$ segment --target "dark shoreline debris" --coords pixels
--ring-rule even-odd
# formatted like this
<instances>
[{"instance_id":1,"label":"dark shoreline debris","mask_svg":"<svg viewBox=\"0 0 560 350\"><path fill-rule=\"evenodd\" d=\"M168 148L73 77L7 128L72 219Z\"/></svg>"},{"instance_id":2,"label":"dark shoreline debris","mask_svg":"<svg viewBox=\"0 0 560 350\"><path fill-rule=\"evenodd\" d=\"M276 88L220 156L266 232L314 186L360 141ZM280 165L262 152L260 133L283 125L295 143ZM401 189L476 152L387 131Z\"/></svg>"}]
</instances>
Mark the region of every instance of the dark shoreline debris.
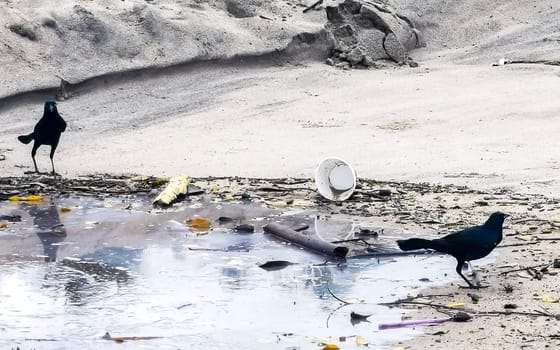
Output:
<instances>
[{"instance_id":1,"label":"dark shoreline debris","mask_svg":"<svg viewBox=\"0 0 560 350\"><path fill-rule=\"evenodd\" d=\"M331 243L324 241L315 235L310 235L308 236L277 223L270 223L263 228L265 232L272 234L282 239L319 253L339 258L344 258L349 251L347 247L341 246L337 246Z\"/></svg>"}]
</instances>

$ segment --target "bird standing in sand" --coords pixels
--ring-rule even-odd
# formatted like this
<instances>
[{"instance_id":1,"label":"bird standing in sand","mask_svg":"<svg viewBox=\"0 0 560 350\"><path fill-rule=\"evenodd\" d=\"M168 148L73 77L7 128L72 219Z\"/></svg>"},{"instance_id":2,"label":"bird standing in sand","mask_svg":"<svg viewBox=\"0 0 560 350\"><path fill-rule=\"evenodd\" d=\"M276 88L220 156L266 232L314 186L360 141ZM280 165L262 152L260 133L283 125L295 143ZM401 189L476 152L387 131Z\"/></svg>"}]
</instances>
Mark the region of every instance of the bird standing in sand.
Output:
<instances>
[{"instance_id":1,"label":"bird standing in sand","mask_svg":"<svg viewBox=\"0 0 560 350\"><path fill-rule=\"evenodd\" d=\"M35 158L37 150L41 145L51 145L50 157L52 166L52 171L53 175L56 175L53 159L54 154L58 145L61 133L65 131L66 127L66 123L63 118L59 115L55 101L46 101L44 107L44 113L42 117L35 126L33 132L27 135L18 136L18 140L25 144L29 144L34 139L34 143L31 153L35 169L35 172L39 173Z\"/></svg>"},{"instance_id":2,"label":"bird standing in sand","mask_svg":"<svg viewBox=\"0 0 560 350\"><path fill-rule=\"evenodd\" d=\"M462 273L462 269L465 262L482 258L488 255L502 240L502 225L507 215L500 212L494 212L483 225L472 227L456 232L450 234L442 238L430 240L417 238L413 238L405 240L397 240L400 250L406 251L420 249L432 249L439 252L451 255L456 258L457 262L456 272L467 282L470 288L481 288L481 285L475 285L468 280Z\"/></svg>"}]
</instances>

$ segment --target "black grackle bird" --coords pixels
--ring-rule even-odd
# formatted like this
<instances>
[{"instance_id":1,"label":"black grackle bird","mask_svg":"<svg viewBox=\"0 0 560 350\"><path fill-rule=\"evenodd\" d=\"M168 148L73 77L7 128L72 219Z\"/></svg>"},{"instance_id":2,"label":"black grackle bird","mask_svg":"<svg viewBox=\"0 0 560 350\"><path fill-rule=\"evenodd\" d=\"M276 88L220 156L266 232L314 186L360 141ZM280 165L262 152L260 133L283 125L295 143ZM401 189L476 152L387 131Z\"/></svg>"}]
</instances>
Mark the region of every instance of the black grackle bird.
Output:
<instances>
[{"instance_id":1,"label":"black grackle bird","mask_svg":"<svg viewBox=\"0 0 560 350\"><path fill-rule=\"evenodd\" d=\"M502 240L502 225L507 215L500 212L494 212L483 225L468 228L448 235L442 238L430 240L425 239L413 238L405 240L398 240L397 242L401 250L406 251L420 249L432 249L439 252L451 255L457 259L457 264L456 271L468 284L470 288L481 288L474 285L462 274L462 268L465 262L482 258L488 255Z\"/></svg>"},{"instance_id":2,"label":"black grackle bird","mask_svg":"<svg viewBox=\"0 0 560 350\"><path fill-rule=\"evenodd\" d=\"M36 172L39 173L35 159L35 156L38 148L42 145L50 145L51 147L50 157L51 161L53 174L56 174L54 166L53 157L56 149L58 145L61 133L65 131L66 127L66 123L58 113L57 106L55 101L46 101L44 107L44 113L42 117L35 126L34 130L31 134L18 136L18 140L25 144L27 144L34 140L34 144L31 153Z\"/></svg>"}]
</instances>

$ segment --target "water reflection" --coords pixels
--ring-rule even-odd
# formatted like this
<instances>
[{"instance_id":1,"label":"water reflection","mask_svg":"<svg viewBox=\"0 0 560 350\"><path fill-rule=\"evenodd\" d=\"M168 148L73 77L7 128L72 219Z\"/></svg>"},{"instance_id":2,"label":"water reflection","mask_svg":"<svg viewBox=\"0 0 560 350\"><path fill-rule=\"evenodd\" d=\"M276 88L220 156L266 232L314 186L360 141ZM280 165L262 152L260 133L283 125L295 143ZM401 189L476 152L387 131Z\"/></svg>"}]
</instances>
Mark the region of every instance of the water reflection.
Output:
<instances>
[{"instance_id":1,"label":"water reflection","mask_svg":"<svg viewBox=\"0 0 560 350\"><path fill-rule=\"evenodd\" d=\"M234 267L223 267L222 270L222 274L227 278L223 280L223 284L229 288L235 290L244 288L247 284L247 273L246 269L242 269Z\"/></svg>"},{"instance_id":2,"label":"water reflection","mask_svg":"<svg viewBox=\"0 0 560 350\"><path fill-rule=\"evenodd\" d=\"M58 209L53 200L49 204L45 206L41 204L32 204L22 203L21 208L27 212L33 219L33 224L37 227L37 231L35 233L38 237L43 247L43 252L46 262L55 262L57 257L57 252L61 242L65 240L67 236L66 230L60 219Z\"/></svg>"}]
</instances>

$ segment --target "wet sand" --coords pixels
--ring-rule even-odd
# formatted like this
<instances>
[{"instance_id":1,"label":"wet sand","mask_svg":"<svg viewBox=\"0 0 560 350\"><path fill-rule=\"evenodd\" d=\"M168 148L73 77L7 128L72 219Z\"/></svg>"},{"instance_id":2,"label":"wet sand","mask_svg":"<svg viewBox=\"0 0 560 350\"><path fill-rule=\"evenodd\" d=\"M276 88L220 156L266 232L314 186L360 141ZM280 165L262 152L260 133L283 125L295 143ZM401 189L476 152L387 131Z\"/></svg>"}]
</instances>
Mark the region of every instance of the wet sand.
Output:
<instances>
[{"instance_id":1,"label":"wet sand","mask_svg":"<svg viewBox=\"0 0 560 350\"><path fill-rule=\"evenodd\" d=\"M195 214L210 218L217 225L217 217L227 213L238 220L253 222L259 227L263 224L262 218L299 221L319 215L323 226L314 226L326 241L350 239L362 228L383 229L378 235L365 238L376 249L395 249L395 239L412 236L433 237L483 222L492 211L500 210L511 214L504 227L505 240L490 256L473 264L482 283L490 288L468 290L458 287L464 282L454 273L455 259L446 256L386 257L381 259L382 267L362 272L343 289L335 289L335 296L353 303L339 312L335 311L330 329L312 332L303 327L297 335L278 344L300 343L305 335L320 334L322 340L347 334L351 330L336 324L347 320L349 310L364 314L373 313L372 324L351 329L372 343L385 348L471 348L474 335L479 348L517 349L519 344L541 348L556 341L554 327L549 327L558 312L557 268L550 265L556 257L556 246L560 238L560 202L541 195L525 195L506 190L482 191L456 186L371 181L361 180L354 197L340 205L324 201L315 193L312 180L227 178L219 179L196 179L196 183L210 195L210 201L205 205L193 198L168 211L151 211L148 199L138 201L126 191L141 191L155 197L160 180L146 177L123 178L102 180L98 177L86 179L57 181L44 177L3 179L2 189L34 188L47 195L42 214L29 212L38 228L62 221L67 232L67 242L55 248L21 237L33 235L33 228L20 229L20 223L9 223L3 239L14 249L3 249L0 255L7 257L15 252L22 258L44 257L52 260L97 256L97 251L105 251L107 246L150 250L169 241L196 249L218 249L242 258L247 250L258 249L261 243L254 246L236 245L243 235L225 237L222 231L209 234L207 239L197 239L181 221ZM461 310L473 315L473 320L465 323L453 323L396 330L376 330L377 324L442 317ZM375 306L379 302L392 302L396 299L435 304L430 306L401 303L398 307L420 311ZM346 266L351 269L377 261L375 250L370 258L350 259ZM271 259L289 259L290 252L278 247ZM365 253L363 243L348 243L353 255ZM341 305L339 300L325 296L325 305L336 310ZM251 199L252 208L243 206L242 194ZM463 307L451 310L446 306L452 303L465 303ZM506 316L505 304L516 304L511 314ZM390 190L391 196L379 197L378 189ZM419 336L400 342L391 340L414 335ZM298 249L298 257L314 255ZM256 233L252 241L261 241L261 233ZM84 269L71 260L69 267ZM67 213L60 212L64 205L72 209ZM76 202L79 193L88 195ZM390 287L376 288L385 282ZM91 201L91 196L105 199ZM2 210L17 207L10 204ZM34 205L22 205L24 210ZM54 222L49 215L54 210ZM119 199L114 193L125 195ZM163 341L173 343L173 338Z\"/></svg>"}]
</instances>

